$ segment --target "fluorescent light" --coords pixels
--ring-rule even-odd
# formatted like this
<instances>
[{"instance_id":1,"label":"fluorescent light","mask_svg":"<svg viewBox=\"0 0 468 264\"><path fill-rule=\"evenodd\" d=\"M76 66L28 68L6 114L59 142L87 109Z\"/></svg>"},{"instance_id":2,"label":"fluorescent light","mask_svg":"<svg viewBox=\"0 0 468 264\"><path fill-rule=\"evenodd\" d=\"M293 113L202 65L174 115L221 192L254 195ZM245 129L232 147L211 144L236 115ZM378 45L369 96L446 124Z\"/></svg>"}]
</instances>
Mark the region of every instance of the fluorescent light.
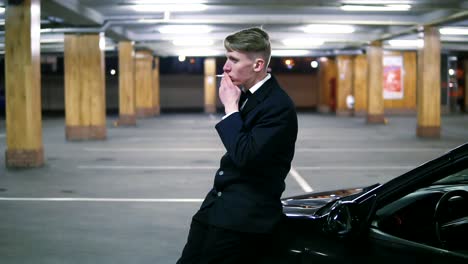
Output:
<instances>
[{"instance_id":1,"label":"fluorescent light","mask_svg":"<svg viewBox=\"0 0 468 264\"><path fill-rule=\"evenodd\" d=\"M335 34L347 34L351 33L355 31L354 27L347 25L338 25L318 24L312 24L314 25L309 25L304 28L303 31L307 33L317 33L328 34L326 33Z\"/></svg>"},{"instance_id":2,"label":"fluorescent light","mask_svg":"<svg viewBox=\"0 0 468 264\"><path fill-rule=\"evenodd\" d=\"M201 4L163 4L159 5L155 4L144 4L142 5L132 5L131 8L139 12L163 12L167 11L176 12L186 12L201 11L205 10L208 6Z\"/></svg>"},{"instance_id":3,"label":"fluorescent light","mask_svg":"<svg viewBox=\"0 0 468 264\"><path fill-rule=\"evenodd\" d=\"M172 41L175 46L210 46L214 44L214 41L211 39L176 39Z\"/></svg>"},{"instance_id":4,"label":"fluorescent light","mask_svg":"<svg viewBox=\"0 0 468 264\"><path fill-rule=\"evenodd\" d=\"M212 28L208 26L204 25L169 25L167 26L163 26L158 29L160 33L167 34L199 34L208 33L212 31Z\"/></svg>"},{"instance_id":5,"label":"fluorescent light","mask_svg":"<svg viewBox=\"0 0 468 264\"><path fill-rule=\"evenodd\" d=\"M388 42L390 46L397 47L416 47L420 48L424 46L424 41L421 39L414 39L410 40L389 40Z\"/></svg>"},{"instance_id":6,"label":"fluorescent light","mask_svg":"<svg viewBox=\"0 0 468 264\"><path fill-rule=\"evenodd\" d=\"M5 8L4 7L0 7L0 14L3 14L5 12Z\"/></svg>"},{"instance_id":7,"label":"fluorescent light","mask_svg":"<svg viewBox=\"0 0 468 264\"><path fill-rule=\"evenodd\" d=\"M323 44L325 42L322 40L311 38L298 38L296 39L285 39L282 41L284 45L289 46L297 47L300 46L319 46Z\"/></svg>"},{"instance_id":8,"label":"fluorescent light","mask_svg":"<svg viewBox=\"0 0 468 264\"><path fill-rule=\"evenodd\" d=\"M301 56L306 55L310 52L306 50L272 50L272 56Z\"/></svg>"},{"instance_id":9,"label":"fluorescent light","mask_svg":"<svg viewBox=\"0 0 468 264\"><path fill-rule=\"evenodd\" d=\"M444 27L439 29L440 34L445 35L468 35L468 28L464 27Z\"/></svg>"},{"instance_id":10,"label":"fluorescent light","mask_svg":"<svg viewBox=\"0 0 468 264\"><path fill-rule=\"evenodd\" d=\"M403 4L390 4L388 5L343 5L342 4L341 9L345 11L407 11L411 9L411 5Z\"/></svg>"},{"instance_id":11,"label":"fluorescent light","mask_svg":"<svg viewBox=\"0 0 468 264\"><path fill-rule=\"evenodd\" d=\"M41 38L40 42L43 43L62 43L64 42L64 38Z\"/></svg>"}]
</instances>

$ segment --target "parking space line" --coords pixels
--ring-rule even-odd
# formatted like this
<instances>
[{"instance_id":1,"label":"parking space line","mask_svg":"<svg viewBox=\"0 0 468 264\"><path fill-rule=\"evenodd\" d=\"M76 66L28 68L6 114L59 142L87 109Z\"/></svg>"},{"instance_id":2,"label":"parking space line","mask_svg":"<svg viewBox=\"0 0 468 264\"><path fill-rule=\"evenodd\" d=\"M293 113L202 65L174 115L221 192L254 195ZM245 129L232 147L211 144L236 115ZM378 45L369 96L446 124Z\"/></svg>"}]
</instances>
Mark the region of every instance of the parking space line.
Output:
<instances>
[{"instance_id":1,"label":"parking space line","mask_svg":"<svg viewBox=\"0 0 468 264\"><path fill-rule=\"evenodd\" d=\"M445 148L297 148L295 152L318 153L328 153L332 152L336 153L353 152L358 152L362 153L369 152L371 153L376 152L387 152L400 153L404 152L408 153L415 152L445 152L449 150ZM222 148L83 148L84 151L91 152L220 152L225 150Z\"/></svg>"},{"instance_id":2,"label":"parking space line","mask_svg":"<svg viewBox=\"0 0 468 264\"><path fill-rule=\"evenodd\" d=\"M358 171L363 170L407 170L417 167L415 166L318 166L314 167L308 166L298 166L297 169L304 170L340 170L338 171L347 170L354 170Z\"/></svg>"},{"instance_id":3,"label":"parking space line","mask_svg":"<svg viewBox=\"0 0 468 264\"><path fill-rule=\"evenodd\" d=\"M38 198L30 197L32 198L20 197L0 197L0 201L16 201L47 202L128 202L151 203L199 203L203 201L203 199L152 199L130 198L74 198L52 197Z\"/></svg>"},{"instance_id":4,"label":"parking space line","mask_svg":"<svg viewBox=\"0 0 468 264\"><path fill-rule=\"evenodd\" d=\"M224 150L221 148L85 148L82 150L89 152L220 152Z\"/></svg>"},{"instance_id":5,"label":"parking space line","mask_svg":"<svg viewBox=\"0 0 468 264\"><path fill-rule=\"evenodd\" d=\"M219 168L220 167L210 166L100 166L98 165L94 166L84 165L80 165L76 167L79 169L88 170L215 170Z\"/></svg>"},{"instance_id":6,"label":"parking space line","mask_svg":"<svg viewBox=\"0 0 468 264\"><path fill-rule=\"evenodd\" d=\"M450 149L442 148L299 148L295 150L297 151L295 152L316 152L320 153L325 152L395 152L399 153L404 152L444 152L449 150Z\"/></svg>"},{"instance_id":7,"label":"parking space line","mask_svg":"<svg viewBox=\"0 0 468 264\"><path fill-rule=\"evenodd\" d=\"M292 166L289 173L292 177L293 177L304 191L305 192L313 192L313 189L305 180Z\"/></svg>"}]
</instances>

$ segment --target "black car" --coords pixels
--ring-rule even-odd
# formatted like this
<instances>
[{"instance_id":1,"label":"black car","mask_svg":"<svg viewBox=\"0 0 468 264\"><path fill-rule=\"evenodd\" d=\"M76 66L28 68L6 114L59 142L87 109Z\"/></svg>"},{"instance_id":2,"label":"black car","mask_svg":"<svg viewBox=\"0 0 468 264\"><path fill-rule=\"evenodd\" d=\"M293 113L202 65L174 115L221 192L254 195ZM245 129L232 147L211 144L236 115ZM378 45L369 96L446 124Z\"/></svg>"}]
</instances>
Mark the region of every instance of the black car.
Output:
<instances>
[{"instance_id":1,"label":"black car","mask_svg":"<svg viewBox=\"0 0 468 264\"><path fill-rule=\"evenodd\" d=\"M278 233L281 248L272 250L273 260L269 263L328 263L390 263L394 264L409 263L468 263L468 144L464 144L440 157L426 163L384 184L378 184L363 188L356 188L309 194L282 199L285 216L285 220Z\"/></svg>"}]
</instances>

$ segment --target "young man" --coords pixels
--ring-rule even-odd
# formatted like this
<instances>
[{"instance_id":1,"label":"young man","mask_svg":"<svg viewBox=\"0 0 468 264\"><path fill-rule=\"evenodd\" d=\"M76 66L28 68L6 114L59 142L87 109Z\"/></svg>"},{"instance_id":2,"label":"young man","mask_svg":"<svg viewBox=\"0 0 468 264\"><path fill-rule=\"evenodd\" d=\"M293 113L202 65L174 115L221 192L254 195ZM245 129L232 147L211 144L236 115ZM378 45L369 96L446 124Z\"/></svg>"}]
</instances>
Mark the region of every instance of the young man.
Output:
<instances>
[{"instance_id":1,"label":"young man","mask_svg":"<svg viewBox=\"0 0 468 264\"><path fill-rule=\"evenodd\" d=\"M289 172L294 153L297 134L297 117L293 102L267 70L271 54L271 46L268 34L260 28L249 28L227 36L224 42L227 58L223 68L224 74L219 89L219 96L224 106L226 115L215 127L227 151L221 159L220 167L216 173L213 187L207 195L199 210L193 217L188 238L181 257L177 263L182 264L190 263L215 264L233 263L240 264L255 263L271 240L271 234L280 221L282 214L281 195L285 188L284 180Z\"/></svg>"}]
</instances>

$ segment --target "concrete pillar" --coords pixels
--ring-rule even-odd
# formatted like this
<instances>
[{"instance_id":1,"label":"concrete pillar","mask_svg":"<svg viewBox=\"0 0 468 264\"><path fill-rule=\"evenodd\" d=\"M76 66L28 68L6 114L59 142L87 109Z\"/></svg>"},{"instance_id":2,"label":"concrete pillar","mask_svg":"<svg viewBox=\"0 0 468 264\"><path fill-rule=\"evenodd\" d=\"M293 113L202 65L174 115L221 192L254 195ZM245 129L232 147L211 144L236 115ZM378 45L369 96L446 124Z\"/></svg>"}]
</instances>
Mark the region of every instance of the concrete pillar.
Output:
<instances>
[{"instance_id":1,"label":"concrete pillar","mask_svg":"<svg viewBox=\"0 0 468 264\"><path fill-rule=\"evenodd\" d=\"M318 111L322 113L328 113L335 110L337 78L337 67L335 62L333 59L324 57L320 59L319 78L319 89L318 96L319 100L318 107Z\"/></svg>"},{"instance_id":2,"label":"concrete pillar","mask_svg":"<svg viewBox=\"0 0 468 264\"><path fill-rule=\"evenodd\" d=\"M216 60L213 58L206 58L204 62L204 105L205 113L216 113L216 100L217 96L216 77Z\"/></svg>"},{"instance_id":3,"label":"concrete pillar","mask_svg":"<svg viewBox=\"0 0 468 264\"><path fill-rule=\"evenodd\" d=\"M353 58L348 55L340 55L336 58L338 70L338 77L336 99L336 114L339 116L348 116L352 114L351 109L348 109L346 102L347 95L353 95L353 86L352 88L353 80Z\"/></svg>"},{"instance_id":4,"label":"concrete pillar","mask_svg":"<svg viewBox=\"0 0 468 264\"><path fill-rule=\"evenodd\" d=\"M136 100L136 111L137 117L143 118L146 117L150 117L154 115L154 111L153 107L154 101L153 97L154 95L154 91L152 83L153 81L153 73L152 69L153 63L153 55L151 51L145 50L141 50L136 52L135 59L135 78Z\"/></svg>"},{"instance_id":5,"label":"concrete pillar","mask_svg":"<svg viewBox=\"0 0 468 264\"><path fill-rule=\"evenodd\" d=\"M119 44L119 116L118 125L127 126L135 126L136 124L135 90L135 77L134 56L134 52L133 43L130 41L120 41Z\"/></svg>"},{"instance_id":6,"label":"concrete pillar","mask_svg":"<svg viewBox=\"0 0 468 264\"><path fill-rule=\"evenodd\" d=\"M44 162L44 154L42 138L41 92L40 51L40 0L25 0L18 4L8 4L6 9L5 38L5 63L6 107L6 133L7 137L6 166L11 168L32 167L42 166Z\"/></svg>"},{"instance_id":7,"label":"concrete pillar","mask_svg":"<svg viewBox=\"0 0 468 264\"><path fill-rule=\"evenodd\" d=\"M418 112L417 117L417 128L416 132L417 136L427 138L440 138L441 110L441 101L440 97L441 89L440 83L441 53L440 35L437 27L424 27L424 46L420 54L418 63L420 79L420 85L418 85L417 102L417 108Z\"/></svg>"},{"instance_id":8,"label":"concrete pillar","mask_svg":"<svg viewBox=\"0 0 468 264\"><path fill-rule=\"evenodd\" d=\"M105 93L105 74L104 51L100 46L104 39L104 34L67 34L65 37L65 57L64 61L65 71L65 100L66 122L66 140L101 140L106 139L106 116Z\"/></svg>"},{"instance_id":9,"label":"concrete pillar","mask_svg":"<svg viewBox=\"0 0 468 264\"><path fill-rule=\"evenodd\" d=\"M154 59L153 76L153 84L154 94L153 99L154 99L153 103L154 115L160 115L160 62L159 57L155 57Z\"/></svg>"},{"instance_id":10,"label":"concrete pillar","mask_svg":"<svg viewBox=\"0 0 468 264\"><path fill-rule=\"evenodd\" d=\"M367 107L368 95L367 80L368 76L367 75L368 66L367 61L367 55L356 55L354 63L354 74L353 83L355 103L354 110L355 115L360 116L367 116Z\"/></svg>"},{"instance_id":11,"label":"concrete pillar","mask_svg":"<svg viewBox=\"0 0 468 264\"><path fill-rule=\"evenodd\" d=\"M367 48L368 68L368 92L367 123L372 124L380 124L385 123L384 112L383 85L383 50L381 42L374 42Z\"/></svg>"}]
</instances>

